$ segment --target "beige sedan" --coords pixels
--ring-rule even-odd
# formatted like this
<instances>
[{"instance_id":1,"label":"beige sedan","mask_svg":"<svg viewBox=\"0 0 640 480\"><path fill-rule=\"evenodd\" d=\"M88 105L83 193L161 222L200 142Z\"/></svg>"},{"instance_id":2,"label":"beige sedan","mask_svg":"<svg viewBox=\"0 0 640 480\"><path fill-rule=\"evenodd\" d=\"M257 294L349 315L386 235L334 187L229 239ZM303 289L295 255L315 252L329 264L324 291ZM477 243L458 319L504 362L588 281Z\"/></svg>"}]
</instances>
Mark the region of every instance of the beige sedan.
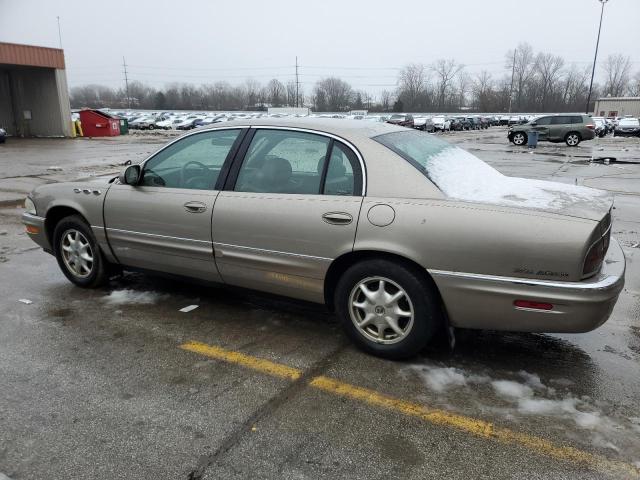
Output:
<instances>
[{"instance_id":1,"label":"beige sedan","mask_svg":"<svg viewBox=\"0 0 640 480\"><path fill-rule=\"evenodd\" d=\"M329 119L259 119L245 122L229 122L179 137L138 165L130 165L118 178L94 182L62 183L40 186L29 197L23 220L32 239L55 256L62 271L76 286L95 287L106 282L113 267L154 271L250 288L324 304L337 312L348 335L361 349L391 359L414 355L427 344L442 326L534 332L585 332L600 326L608 317L624 284L625 260L618 243L610 237L612 198L604 192L579 186L506 177L467 152L427 134L388 124Z\"/></svg>"}]
</instances>

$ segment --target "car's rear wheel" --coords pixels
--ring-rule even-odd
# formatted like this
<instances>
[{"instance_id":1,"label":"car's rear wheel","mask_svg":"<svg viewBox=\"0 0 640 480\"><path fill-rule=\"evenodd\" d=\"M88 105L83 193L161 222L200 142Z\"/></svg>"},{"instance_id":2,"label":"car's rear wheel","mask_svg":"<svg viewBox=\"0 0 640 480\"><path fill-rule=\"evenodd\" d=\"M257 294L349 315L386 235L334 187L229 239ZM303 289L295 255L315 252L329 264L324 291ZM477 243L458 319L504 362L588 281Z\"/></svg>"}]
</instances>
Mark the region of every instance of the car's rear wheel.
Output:
<instances>
[{"instance_id":1,"label":"car's rear wheel","mask_svg":"<svg viewBox=\"0 0 640 480\"><path fill-rule=\"evenodd\" d=\"M573 147L578 146L581 140L581 137L579 133L575 132L569 132L565 137L565 142L568 146Z\"/></svg>"},{"instance_id":2,"label":"car's rear wheel","mask_svg":"<svg viewBox=\"0 0 640 480\"><path fill-rule=\"evenodd\" d=\"M87 288L95 288L104 284L108 279L107 265L93 234L90 228L80 216L74 215L62 219L55 227L53 237L53 245L55 256L62 271L71 282L79 286Z\"/></svg>"},{"instance_id":3,"label":"car's rear wheel","mask_svg":"<svg viewBox=\"0 0 640 480\"><path fill-rule=\"evenodd\" d=\"M525 133L521 132L515 132L512 137L512 141L515 145L520 146L524 145L527 141L527 137Z\"/></svg>"},{"instance_id":4,"label":"car's rear wheel","mask_svg":"<svg viewBox=\"0 0 640 480\"><path fill-rule=\"evenodd\" d=\"M344 329L357 346L366 352L386 358L395 359L405 358L415 355L426 346L442 323L438 296L435 290L417 270L399 263L381 259L365 261L354 265L343 274L338 283L335 294L335 305Z\"/></svg>"}]
</instances>

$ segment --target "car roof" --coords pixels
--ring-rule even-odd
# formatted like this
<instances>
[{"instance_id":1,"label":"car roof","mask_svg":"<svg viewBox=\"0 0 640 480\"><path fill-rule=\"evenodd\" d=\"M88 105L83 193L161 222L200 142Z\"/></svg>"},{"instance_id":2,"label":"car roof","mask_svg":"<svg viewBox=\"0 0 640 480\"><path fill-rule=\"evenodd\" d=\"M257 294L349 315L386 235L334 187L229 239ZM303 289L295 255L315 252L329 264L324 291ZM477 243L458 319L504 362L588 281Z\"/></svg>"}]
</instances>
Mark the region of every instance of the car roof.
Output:
<instances>
[{"instance_id":1,"label":"car roof","mask_svg":"<svg viewBox=\"0 0 640 480\"><path fill-rule=\"evenodd\" d=\"M205 129L208 130L213 130L221 128L227 128L235 126L270 127L296 128L314 130L335 135L353 141L371 138L382 134L400 131L408 131L407 128L381 122L366 122L348 119L314 118L285 118L258 118L235 120L214 125Z\"/></svg>"}]
</instances>

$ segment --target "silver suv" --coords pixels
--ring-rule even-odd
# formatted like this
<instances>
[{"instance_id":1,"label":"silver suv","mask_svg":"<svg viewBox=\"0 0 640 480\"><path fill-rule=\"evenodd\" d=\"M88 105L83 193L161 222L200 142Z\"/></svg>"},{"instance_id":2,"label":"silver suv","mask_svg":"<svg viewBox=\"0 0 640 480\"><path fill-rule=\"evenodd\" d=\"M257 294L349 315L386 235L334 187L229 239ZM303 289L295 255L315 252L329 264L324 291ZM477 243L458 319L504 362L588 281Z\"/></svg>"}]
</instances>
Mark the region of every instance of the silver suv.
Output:
<instances>
[{"instance_id":1,"label":"silver suv","mask_svg":"<svg viewBox=\"0 0 640 480\"><path fill-rule=\"evenodd\" d=\"M573 114L571 115L564 115L544 116L536 118L525 124L511 126L508 132L508 139L516 145L526 145L528 140L528 134L532 131L538 132L538 141L564 142L571 147L577 146L581 141L595 139L595 124L591 117L586 115Z\"/></svg>"}]
</instances>

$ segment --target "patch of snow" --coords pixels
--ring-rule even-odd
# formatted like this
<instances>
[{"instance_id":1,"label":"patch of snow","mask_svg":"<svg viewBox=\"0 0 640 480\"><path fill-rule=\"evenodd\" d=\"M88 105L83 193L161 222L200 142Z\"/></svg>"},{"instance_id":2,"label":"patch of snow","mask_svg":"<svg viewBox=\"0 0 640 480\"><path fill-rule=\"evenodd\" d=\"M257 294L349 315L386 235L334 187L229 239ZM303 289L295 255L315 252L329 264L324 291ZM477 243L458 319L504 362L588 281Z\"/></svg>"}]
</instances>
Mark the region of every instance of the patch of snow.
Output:
<instances>
[{"instance_id":1,"label":"patch of snow","mask_svg":"<svg viewBox=\"0 0 640 480\"><path fill-rule=\"evenodd\" d=\"M433 390L440 393L452 387L459 386L463 386L467 384L466 378L462 371L458 369L450 367L442 367L440 368L429 368L422 372L422 376L429 387Z\"/></svg>"},{"instance_id":2,"label":"patch of snow","mask_svg":"<svg viewBox=\"0 0 640 480\"><path fill-rule=\"evenodd\" d=\"M108 305L137 304L153 304L162 299L166 298L168 295L161 294L150 291L138 291L130 289L123 289L119 290L114 290L101 299Z\"/></svg>"},{"instance_id":3,"label":"patch of snow","mask_svg":"<svg viewBox=\"0 0 640 480\"><path fill-rule=\"evenodd\" d=\"M534 180L505 176L472 154L458 147L445 148L428 159L426 166L427 176L449 197L467 201L502 205L512 207L533 208L552 211L564 211L567 207L577 204L594 207L606 211L611 204L611 196L606 192L588 187L579 186L539 180Z\"/></svg>"},{"instance_id":4,"label":"patch of snow","mask_svg":"<svg viewBox=\"0 0 640 480\"><path fill-rule=\"evenodd\" d=\"M519 399L517 398L529 397L533 395L533 390L529 386L516 382L508 380L496 380L490 383L495 391L500 395L507 397L514 398Z\"/></svg>"},{"instance_id":5,"label":"patch of snow","mask_svg":"<svg viewBox=\"0 0 640 480\"><path fill-rule=\"evenodd\" d=\"M31 300L27 299L19 299L18 302L28 305L32 304L33 302Z\"/></svg>"}]
</instances>

